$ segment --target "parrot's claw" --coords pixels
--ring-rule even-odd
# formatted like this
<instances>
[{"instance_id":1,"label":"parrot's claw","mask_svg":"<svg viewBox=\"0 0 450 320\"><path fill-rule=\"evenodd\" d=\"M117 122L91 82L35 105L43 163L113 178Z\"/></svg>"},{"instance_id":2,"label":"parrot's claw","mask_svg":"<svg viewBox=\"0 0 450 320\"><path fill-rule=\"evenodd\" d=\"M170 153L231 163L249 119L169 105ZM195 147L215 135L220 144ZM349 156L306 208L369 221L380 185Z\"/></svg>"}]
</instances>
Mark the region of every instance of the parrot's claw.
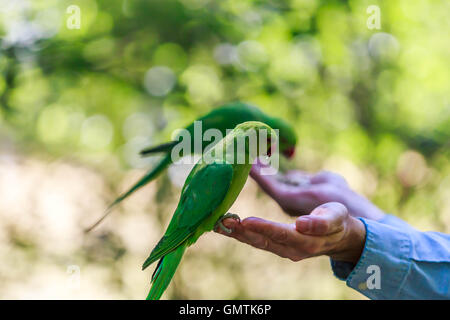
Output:
<instances>
[{"instance_id":1,"label":"parrot's claw","mask_svg":"<svg viewBox=\"0 0 450 320\"><path fill-rule=\"evenodd\" d=\"M223 225L222 221L228 218L231 218L236 220L240 222L241 221L240 217L236 214L231 213L227 213L218 220L215 226L215 230L218 227L228 234L230 234L234 231L232 229L228 228Z\"/></svg>"}]
</instances>

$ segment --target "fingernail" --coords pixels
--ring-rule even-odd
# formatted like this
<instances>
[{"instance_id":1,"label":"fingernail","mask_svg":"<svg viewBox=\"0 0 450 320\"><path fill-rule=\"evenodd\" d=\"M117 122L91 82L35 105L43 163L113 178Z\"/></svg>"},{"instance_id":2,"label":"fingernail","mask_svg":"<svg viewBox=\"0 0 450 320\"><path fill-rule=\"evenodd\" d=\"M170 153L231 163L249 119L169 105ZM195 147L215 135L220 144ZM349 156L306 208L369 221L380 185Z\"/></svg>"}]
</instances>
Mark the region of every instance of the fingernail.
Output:
<instances>
[{"instance_id":1,"label":"fingernail","mask_svg":"<svg viewBox=\"0 0 450 320\"><path fill-rule=\"evenodd\" d=\"M230 236L230 233L229 233L225 231L219 227L217 227L214 231L219 234L226 236Z\"/></svg>"},{"instance_id":2,"label":"fingernail","mask_svg":"<svg viewBox=\"0 0 450 320\"><path fill-rule=\"evenodd\" d=\"M296 223L297 229L298 231L303 232L307 232L311 230L312 222L310 218L308 217L301 217L297 219L297 225Z\"/></svg>"},{"instance_id":3,"label":"fingernail","mask_svg":"<svg viewBox=\"0 0 450 320\"><path fill-rule=\"evenodd\" d=\"M228 228L234 228L236 225L236 221L233 219L226 219L223 221L223 225Z\"/></svg>"}]
</instances>

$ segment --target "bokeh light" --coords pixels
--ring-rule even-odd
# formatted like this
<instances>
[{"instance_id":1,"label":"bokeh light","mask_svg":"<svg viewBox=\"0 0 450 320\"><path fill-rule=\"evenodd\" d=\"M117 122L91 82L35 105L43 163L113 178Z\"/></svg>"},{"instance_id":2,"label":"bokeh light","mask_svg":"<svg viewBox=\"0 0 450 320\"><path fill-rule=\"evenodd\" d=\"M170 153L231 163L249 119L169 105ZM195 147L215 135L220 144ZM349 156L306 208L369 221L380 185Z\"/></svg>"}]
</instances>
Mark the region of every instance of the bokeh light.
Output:
<instances>
[{"instance_id":1,"label":"bokeh light","mask_svg":"<svg viewBox=\"0 0 450 320\"><path fill-rule=\"evenodd\" d=\"M179 200L180 189L191 166L179 163L124 202L95 232L84 236L83 229L98 219L108 205L146 173L163 156L140 157L140 149L168 141L172 132L223 103L239 100L255 104L269 114L287 119L295 128L299 143L295 159L285 166L306 171L330 170L344 175L350 186L387 212L397 215L421 230L450 232L450 112L449 1L372 0L330 1L169 0L161 1L135 0L114 1L104 0L0 0L0 261L0 299L143 299L147 293L152 270L141 271L141 265L164 231ZM189 249L164 298L233 299L337 299L364 298L333 276L326 256L294 263L210 232ZM243 217L256 216L282 222L293 222L250 178L231 211ZM380 6L381 29L367 28L367 6ZM67 29L68 6L80 6L81 29ZM73 271L80 267L79 283Z\"/></svg>"}]
</instances>

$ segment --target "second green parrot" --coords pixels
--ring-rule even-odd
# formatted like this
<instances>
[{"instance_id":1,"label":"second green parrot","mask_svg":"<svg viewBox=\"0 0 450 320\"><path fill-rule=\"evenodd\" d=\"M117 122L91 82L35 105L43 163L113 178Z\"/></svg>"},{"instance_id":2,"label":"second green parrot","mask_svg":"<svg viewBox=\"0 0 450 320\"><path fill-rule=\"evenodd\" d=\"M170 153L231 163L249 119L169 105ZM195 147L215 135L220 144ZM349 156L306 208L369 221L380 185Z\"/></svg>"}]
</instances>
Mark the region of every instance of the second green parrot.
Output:
<instances>
[{"instance_id":1,"label":"second green parrot","mask_svg":"<svg viewBox=\"0 0 450 320\"><path fill-rule=\"evenodd\" d=\"M234 128L238 124L248 121L257 121L262 122L270 126L271 128L279 130L279 147L280 153L289 158L293 157L297 140L295 131L291 125L282 119L269 116L256 107L245 103L237 102L233 102L215 109L198 119L197 121L201 121L203 130L207 130L212 128L217 129L225 136L227 130ZM179 141L172 141L160 145L142 150L141 154L145 156L156 153L164 153L162 159L145 175L128 190L116 199L107 209L103 216L94 224L85 231L89 231L99 224L111 211L111 209L121 202L137 190L153 180L172 163L171 153L172 149ZM191 135L191 150L194 151L194 141L202 140L202 151L211 143L195 136L194 122L185 128Z\"/></svg>"}]
</instances>

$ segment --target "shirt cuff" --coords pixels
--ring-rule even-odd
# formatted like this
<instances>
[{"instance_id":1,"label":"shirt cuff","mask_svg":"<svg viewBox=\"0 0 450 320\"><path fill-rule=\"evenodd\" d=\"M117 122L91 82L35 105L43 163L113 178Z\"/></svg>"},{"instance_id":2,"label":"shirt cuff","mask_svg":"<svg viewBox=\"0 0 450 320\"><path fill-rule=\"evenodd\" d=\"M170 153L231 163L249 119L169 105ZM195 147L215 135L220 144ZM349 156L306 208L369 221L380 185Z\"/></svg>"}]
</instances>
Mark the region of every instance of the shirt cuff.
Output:
<instances>
[{"instance_id":1,"label":"shirt cuff","mask_svg":"<svg viewBox=\"0 0 450 320\"><path fill-rule=\"evenodd\" d=\"M359 218L364 224L366 231L366 237L364 249L359 260L356 265L346 262L335 261L331 260L331 266L336 277L342 280L345 280L347 285L371 299L396 299L401 291L404 281L408 273L410 263L411 241L407 233L396 227L367 219Z\"/></svg>"},{"instance_id":2,"label":"shirt cuff","mask_svg":"<svg viewBox=\"0 0 450 320\"><path fill-rule=\"evenodd\" d=\"M395 227L401 228L405 228L414 229L413 227L403 220L393 215L387 214L385 214L383 218L379 220L377 220L377 222L389 225Z\"/></svg>"}]
</instances>

